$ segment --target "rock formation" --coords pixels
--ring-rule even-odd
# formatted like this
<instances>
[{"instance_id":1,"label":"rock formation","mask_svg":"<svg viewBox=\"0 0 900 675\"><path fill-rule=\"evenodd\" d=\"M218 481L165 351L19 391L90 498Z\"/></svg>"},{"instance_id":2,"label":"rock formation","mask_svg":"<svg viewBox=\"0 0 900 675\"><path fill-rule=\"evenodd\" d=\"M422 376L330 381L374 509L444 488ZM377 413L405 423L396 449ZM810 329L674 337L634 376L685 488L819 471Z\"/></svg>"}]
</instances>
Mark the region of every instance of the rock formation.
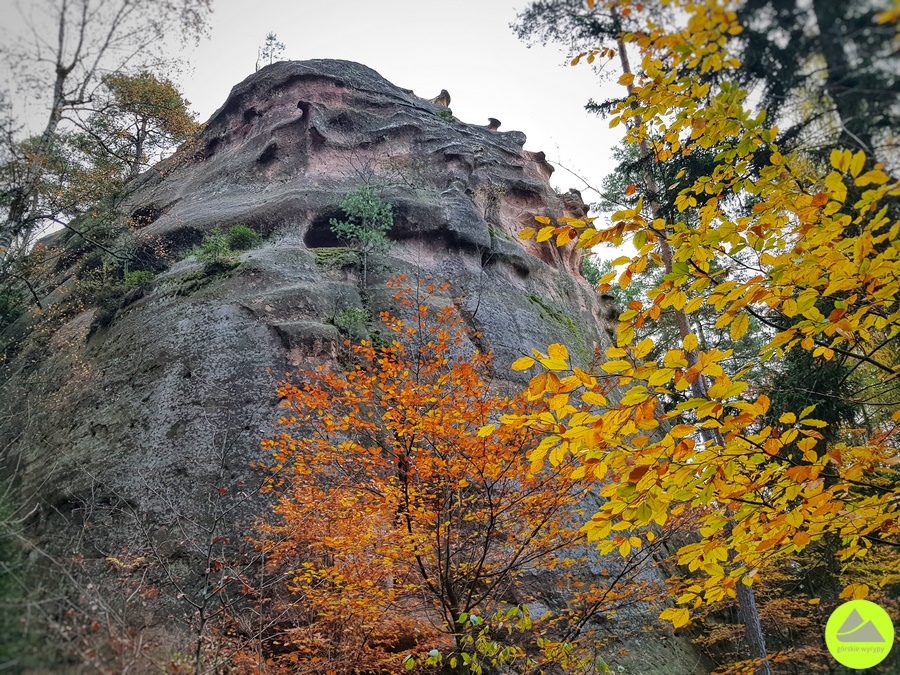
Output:
<instances>
[{"instance_id":1,"label":"rock formation","mask_svg":"<svg viewBox=\"0 0 900 675\"><path fill-rule=\"evenodd\" d=\"M580 256L547 243L522 242L515 234L537 215L583 217L585 204L573 193L559 197L546 181L552 169L542 154L523 151L524 134L465 124L449 117L441 101L427 102L392 84L367 67L343 60L274 63L239 83L203 129L198 141L139 177L122 216L136 229L135 250L145 269L159 273L145 291L132 293L115 307L71 305L72 290L83 284L86 254L79 238L66 231L54 234L42 243L62 256L42 305L60 320L31 318L33 333L19 340L0 376L2 470L15 477L19 498L29 506L28 532L48 550L69 550L76 536L85 555L101 561L149 541L158 553L185 561L195 554L189 537L228 516L232 537L242 537L252 513L242 495L258 477L250 463L264 459L258 444L279 414L274 386L283 375L336 357L343 339L335 319L351 308L376 314L392 305L384 284L394 274L451 285L446 297L483 336L479 348L493 350L498 378L524 377L509 370L510 362L532 349L563 341L583 364L607 341L596 294L578 274ZM359 184L375 185L394 211L393 249L376 260L366 290L328 223L341 215L340 199ZM211 230L243 223L265 236L261 245L242 254L236 267L210 276L189 253ZM644 673L663 672L673 659L690 658L673 644L643 653ZM20 324L8 333L27 334Z\"/></svg>"},{"instance_id":2,"label":"rock formation","mask_svg":"<svg viewBox=\"0 0 900 675\"><path fill-rule=\"evenodd\" d=\"M449 107L451 100L450 96L446 89L442 89L438 96L430 100L429 102L446 108Z\"/></svg>"}]
</instances>

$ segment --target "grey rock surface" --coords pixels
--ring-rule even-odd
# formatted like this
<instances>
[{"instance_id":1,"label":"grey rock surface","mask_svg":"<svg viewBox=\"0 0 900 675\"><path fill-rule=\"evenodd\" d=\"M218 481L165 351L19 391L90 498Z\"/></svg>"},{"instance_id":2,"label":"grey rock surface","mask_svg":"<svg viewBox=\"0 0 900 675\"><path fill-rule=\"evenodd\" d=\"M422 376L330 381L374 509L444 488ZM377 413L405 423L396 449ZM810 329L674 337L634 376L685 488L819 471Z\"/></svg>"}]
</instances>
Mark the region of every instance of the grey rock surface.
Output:
<instances>
[{"instance_id":1,"label":"grey rock surface","mask_svg":"<svg viewBox=\"0 0 900 675\"><path fill-rule=\"evenodd\" d=\"M142 226L136 234L149 253L147 267L160 273L142 295L100 322L101 307L72 310L42 343L33 337L0 372L3 420L0 435L4 471L15 474L20 497L33 507L28 529L48 547L64 551L75 538L98 559L151 539L169 556L191 556L188 522L207 525L229 508L228 536L241 538L260 501L241 497L260 477L250 463L267 459L259 445L279 415L276 383L287 375L336 358L343 339L336 325L342 311L365 308L373 316L394 305L385 283L394 275L450 285L444 301L457 303L468 324L482 334L478 348L493 350L498 379L520 384L528 376L508 369L514 359L554 342L568 343L575 359L585 365L608 338L599 320L596 294L579 275L580 254L547 243L523 242L515 235L538 216L585 215L572 193L559 197L547 182L551 170L542 153L525 152L522 132L501 132L455 120L446 109L398 88L367 67L344 61L319 60L271 64L235 87L223 106L209 119L198 141L139 177L122 217ZM362 288L356 262L328 228L344 195L360 184L374 185L394 210L393 249L371 259L368 288ZM188 253L211 229L244 223L265 236L260 246L241 255L237 267L209 276ZM58 288L48 289L45 305L62 306L71 294L77 259L59 271ZM689 672L666 669L666 661L694 659L682 645L660 657L662 668L626 672ZM52 249L65 246L65 236L55 235L43 243Z\"/></svg>"}]
</instances>

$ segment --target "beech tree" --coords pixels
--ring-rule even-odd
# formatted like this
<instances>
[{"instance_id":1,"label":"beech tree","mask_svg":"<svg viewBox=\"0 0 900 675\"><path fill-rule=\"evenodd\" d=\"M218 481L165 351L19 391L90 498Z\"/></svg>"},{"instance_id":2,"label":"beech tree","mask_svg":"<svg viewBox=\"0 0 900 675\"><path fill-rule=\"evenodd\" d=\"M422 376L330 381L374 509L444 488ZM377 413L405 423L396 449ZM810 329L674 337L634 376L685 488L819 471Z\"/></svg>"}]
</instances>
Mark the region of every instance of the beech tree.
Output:
<instances>
[{"instance_id":1,"label":"beech tree","mask_svg":"<svg viewBox=\"0 0 900 675\"><path fill-rule=\"evenodd\" d=\"M420 293L402 288L397 297L413 313L409 323L383 314L391 342L380 350L368 342L352 347L354 362L345 373L324 368L303 375L304 385L283 384L278 392L288 410L278 423L284 430L263 444L273 455L269 488L276 496L273 515L260 523L261 547L267 551L274 572L285 575L299 615L284 633L276 662L294 673L299 666L319 672L357 672L362 663L367 670L409 670L418 658L477 673L481 662L502 661L522 673L535 662L570 665L597 657L591 641L577 642L589 632L589 618L653 597L653 585L633 579L636 569L647 562L653 547L627 557L624 564L592 584L573 579L575 557L584 554L578 505L590 485L571 456L531 473L525 469L547 446L532 429L497 425L497 416L539 414L522 396L506 396L492 391L490 355L467 351L465 326L452 305L441 307L432 286ZM543 631L552 626L561 640L531 635L532 651L527 655L517 634L535 631L523 603L534 599L532 592L516 583L526 570L530 578L546 572L574 594L568 609L541 624ZM502 638L510 624L514 630L511 638Z\"/></svg>"},{"instance_id":2,"label":"beech tree","mask_svg":"<svg viewBox=\"0 0 900 675\"><path fill-rule=\"evenodd\" d=\"M752 110L731 45L743 29L729 3L711 2L673 4L685 12L686 24L672 28L649 23L640 31L622 34L617 48L597 47L578 57L622 58L628 96L611 107L613 125L626 124L626 138L657 162L676 161L695 152L712 151L716 165L704 175L691 176L674 199L676 218L644 206L644 199L614 214L609 228L588 220L539 221L542 227L525 229L521 236L587 248L632 236L638 255L616 262L626 267L617 278L622 289L652 265L666 273L646 302L636 301L622 314L617 345L607 351L608 359L588 381L565 374L571 366L552 355L560 346L520 359L514 367L527 370L540 362L547 371L531 381L527 396L556 402L553 422L532 416L505 416L505 423L542 430L556 436L551 463L570 453L582 460L586 472L609 481L600 491L608 500L585 529L609 553L622 544L630 527L663 522L687 509L702 509L701 540L681 547L679 561L704 577L686 589L663 615L679 627L690 621L690 608L742 594L773 563L831 535L840 540L838 555L843 562L865 560L873 547L899 548L897 441L900 402L896 395L898 334L897 207L900 185L867 152L833 149L824 164L808 153L779 147L780 130L766 123L766 114ZM752 318L770 331L757 356L764 363L777 364L798 349L815 362L830 362L840 357L880 395L877 408L858 398L871 420L865 429L828 428L846 423L845 419L820 420L813 403L768 419L771 402L762 382L747 379L750 363L737 371L723 366L731 351L704 348L686 319L704 307L712 307L733 341L745 339ZM651 359L653 338L636 339L636 332L670 308L676 311L683 343ZM756 672L769 672L760 632L750 640ZM671 412L659 414L660 400L678 391L690 395ZM867 597L868 584L850 583L840 597ZM640 56L640 69L630 71L625 44L633 44ZM612 380L623 393L619 401L597 392ZM871 18L884 25L897 21L896 13L886 12ZM735 194L753 208L728 208ZM601 277L599 290L607 291L617 274Z\"/></svg>"}]
</instances>

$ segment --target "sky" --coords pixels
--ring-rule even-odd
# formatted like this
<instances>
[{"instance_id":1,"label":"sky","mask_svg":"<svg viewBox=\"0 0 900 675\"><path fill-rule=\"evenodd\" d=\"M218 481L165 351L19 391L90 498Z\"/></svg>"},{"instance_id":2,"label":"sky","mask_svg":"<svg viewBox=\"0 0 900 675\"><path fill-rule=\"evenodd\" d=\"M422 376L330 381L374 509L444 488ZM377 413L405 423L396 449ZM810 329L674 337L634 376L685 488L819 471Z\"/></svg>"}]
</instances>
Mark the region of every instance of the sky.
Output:
<instances>
[{"instance_id":1,"label":"sky","mask_svg":"<svg viewBox=\"0 0 900 675\"><path fill-rule=\"evenodd\" d=\"M612 81L602 82L588 66L568 67L565 50L559 45L529 47L517 38L509 25L527 4L526 0L344 0L213 0L214 9L208 37L185 55L190 67L179 80L185 95L202 122L223 104L231 88L254 71L258 50L271 30L285 46L283 59L339 58L364 63L398 86L411 89L424 98L434 97L443 89L450 91L453 114L464 122L484 125L491 116L502 121L501 131L517 130L526 133L528 150L545 152L548 159L577 173L581 179L558 167L551 181L562 192L573 187L581 190L585 201L596 201L597 197L586 185L597 186L614 167L610 153L621 137L621 129L610 130L607 122L583 110L586 101L621 95L621 88ZM0 0L0 41L16 30L24 7L26 13L43 0Z\"/></svg>"}]
</instances>

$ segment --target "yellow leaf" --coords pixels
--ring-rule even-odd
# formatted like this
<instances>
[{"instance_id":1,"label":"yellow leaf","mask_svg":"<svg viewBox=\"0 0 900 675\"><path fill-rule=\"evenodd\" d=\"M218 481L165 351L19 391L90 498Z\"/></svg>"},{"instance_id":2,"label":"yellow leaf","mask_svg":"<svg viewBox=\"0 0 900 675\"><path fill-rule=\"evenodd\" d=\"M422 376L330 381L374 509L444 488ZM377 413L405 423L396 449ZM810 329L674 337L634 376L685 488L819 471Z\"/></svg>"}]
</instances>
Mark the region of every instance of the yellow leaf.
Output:
<instances>
[{"instance_id":1,"label":"yellow leaf","mask_svg":"<svg viewBox=\"0 0 900 675\"><path fill-rule=\"evenodd\" d=\"M797 447L803 452L810 450L816 445L817 441L816 438L808 437L801 440L797 443Z\"/></svg>"},{"instance_id":2,"label":"yellow leaf","mask_svg":"<svg viewBox=\"0 0 900 675\"><path fill-rule=\"evenodd\" d=\"M629 541L625 541L619 548L619 552L622 557L628 556L632 549L631 545Z\"/></svg>"},{"instance_id":3,"label":"yellow leaf","mask_svg":"<svg viewBox=\"0 0 900 675\"><path fill-rule=\"evenodd\" d=\"M555 228L551 225L543 228L537 233L536 241L543 242L549 240L552 236L554 232Z\"/></svg>"},{"instance_id":4,"label":"yellow leaf","mask_svg":"<svg viewBox=\"0 0 900 675\"><path fill-rule=\"evenodd\" d=\"M863 584L854 584L849 585L840 593L839 597L842 599L846 599L850 598L855 599L865 599L869 594L869 589L867 585Z\"/></svg>"},{"instance_id":5,"label":"yellow leaf","mask_svg":"<svg viewBox=\"0 0 900 675\"><path fill-rule=\"evenodd\" d=\"M535 234L535 229L530 227L526 227L519 231L518 236L520 239L525 240L531 239Z\"/></svg>"},{"instance_id":6,"label":"yellow leaf","mask_svg":"<svg viewBox=\"0 0 900 675\"><path fill-rule=\"evenodd\" d=\"M684 424L680 424L675 426L670 430L669 435L675 438L682 438L690 435L695 432L695 428L691 425Z\"/></svg>"},{"instance_id":7,"label":"yellow leaf","mask_svg":"<svg viewBox=\"0 0 900 675\"><path fill-rule=\"evenodd\" d=\"M698 346L698 339L695 334L691 333L686 336L683 340L683 347L686 352L690 352L696 350Z\"/></svg>"},{"instance_id":8,"label":"yellow leaf","mask_svg":"<svg viewBox=\"0 0 900 675\"><path fill-rule=\"evenodd\" d=\"M653 340L649 338L645 338L634 347L634 358L642 358L648 354L654 346Z\"/></svg>"},{"instance_id":9,"label":"yellow leaf","mask_svg":"<svg viewBox=\"0 0 900 675\"><path fill-rule=\"evenodd\" d=\"M667 368L686 368L688 364L686 357L683 351L674 349L667 352L664 358L664 363Z\"/></svg>"},{"instance_id":10,"label":"yellow leaf","mask_svg":"<svg viewBox=\"0 0 900 675\"><path fill-rule=\"evenodd\" d=\"M513 362L512 367L511 365L512 370L518 371L527 370L535 365L535 359L528 357L522 357Z\"/></svg>"},{"instance_id":11,"label":"yellow leaf","mask_svg":"<svg viewBox=\"0 0 900 675\"><path fill-rule=\"evenodd\" d=\"M788 412L782 414L779 418L779 422L783 424L792 424L796 422L796 416L793 412Z\"/></svg>"},{"instance_id":12,"label":"yellow leaf","mask_svg":"<svg viewBox=\"0 0 900 675\"><path fill-rule=\"evenodd\" d=\"M841 154L840 167L840 172L846 173L850 166L852 158L852 151L848 149L844 149Z\"/></svg>"},{"instance_id":13,"label":"yellow leaf","mask_svg":"<svg viewBox=\"0 0 900 675\"><path fill-rule=\"evenodd\" d=\"M749 325L749 317L745 314L739 314L731 324L730 329L730 333L731 339L735 341L740 339L747 332Z\"/></svg>"},{"instance_id":14,"label":"yellow leaf","mask_svg":"<svg viewBox=\"0 0 900 675\"><path fill-rule=\"evenodd\" d=\"M623 397L621 401L621 405L630 406L637 405L649 398L650 393L643 385L639 385L631 388Z\"/></svg>"},{"instance_id":15,"label":"yellow leaf","mask_svg":"<svg viewBox=\"0 0 900 675\"><path fill-rule=\"evenodd\" d=\"M675 370L671 368L661 368L654 371L648 378L648 384L652 386L662 386L669 382L669 380L673 377Z\"/></svg>"},{"instance_id":16,"label":"yellow leaf","mask_svg":"<svg viewBox=\"0 0 900 675\"><path fill-rule=\"evenodd\" d=\"M561 409L568 403L569 399L569 394L565 393L561 393L555 395L551 397L548 403L549 408L553 411L557 411Z\"/></svg>"},{"instance_id":17,"label":"yellow leaf","mask_svg":"<svg viewBox=\"0 0 900 675\"><path fill-rule=\"evenodd\" d=\"M675 629L686 625L690 622L690 614L688 609L684 608L668 608L660 614L660 619L671 621Z\"/></svg>"},{"instance_id":18,"label":"yellow leaf","mask_svg":"<svg viewBox=\"0 0 900 675\"><path fill-rule=\"evenodd\" d=\"M567 453L568 447L568 443L562 443L557 446L550 452L549 460L552 466L559 466L564 459Z\"/></svg>"},{"instance_id":19,"label":"yellow leaf","mask_svg":"<svg viewBox=\"0 0 900 675\"><path fill-rule=\"evenodd\" d=\"M634 78L634 73L625 73L619 78L618 83L624 86L629 86L633 84Z\"/></svg>"},{"instance_id":20,"label":"yellow leaf","mask_svg":"<svg viewBox=\"0 0 900 675\"><path fill-rule=\"evenodd\" d=\"M812 598L807 602L812 605L816 605L820 603L821 599L819 598Z\"/></svg>"},{"instance_id":21,"label":"yellow leaf","mask_svg":"<svg viewBox=\"0 0 900 675\"><path fill-rule=\"evenodd\" d=\"M692 313L698 310L703 304L705 298L701 296L702 297L696 297L690 300L686 305L683 311L688 314Z\"/></svg>"},{"instance_id":22,"label":"yellow leaf","mask_svg":"<svg viewBox=\"0 0 900 675\"><path fill-rule=\"evenodd\" d=\"M824 182L826 190L832 199L838 202L842 202L846 199L847 193L847 188L840 174L836 172L831 172L826 178ZM857 184L865 178L867 174L857 179Z\"/></svg>"},{"instance_id":23,"label":"yellow leaf","mask_svg":"<svg viewBox=\"0 0 900 675\"><path fill-rule=\"evenodd\" d=\"M830 154L830 162L832 167L836 169L840 169L841 167L842 152L838 149L833 149Z\"/></svg>"},{"instance_id":24,"label":"yellow leaf","mask_svg":"<svg viewBox=\"0 0 900 675\"><path fill-rule=\"evenodd\" d=\"M548 346L548 354L551 358L555 359L568 360L569 356L567 349L564 345L555 343Z\"/></svg>"},{"instance_id":25,"label":"yellow leaf","mask_svg":"<svg viewBox=\"0 0 900 675\"><path fill-rule=\"evenodd\" d=\"M628 361L624 360L614 360L612 361L607 361L601 365L601 369L609 373L615 373L628 371L632 368L632 364Z\"/></svg>"},{"instance_id":26,"label":"yellow leaf","mask_svg":"<svg viewBox=\"0 0 900 675\"><path fill-rule=\"evenodd\" d=\"M592 392L586 392L582 394L582 399L586 404L590 405L607 406L607 400L602 395Z\"/></svg>"},{"instance_id":27,"label":"yellow leaf","mask_svg":"<svg viewBox=\"0 0 900 675\"><path fill-rule=\"evenodd\" d=\"M549 225L551 222L550 218L549 218L545 216L535 216L535 221L536 221L544 225Z\"/></svg>"},{"instance_id":28,"label":"yellow leaf","mask_svg":"<svg viewBox=\"0 0 900 675\"><path fill-rule=\"evenodd\" d=\"M853 157L850 164L850 172L853 177L857 177L861 171L864 166L866 157L865 153L860 149Z\"/></svg>"},{"instance_id":29,"label":"yellow leaf","mask_svg":"<svg viewBox=\"0 0 900 675\"><path fill-rule=\"evenodd\" d=\"M858 186L866 186L872 183L879 184L886 183L889 179L888 175L884 172L880 170L873 170L867 172L856 179L855 184Z\"/></svg>"},{"instance_id":30,"label":"yellow leaf","mask_svg":"<svg viewBox=\"0 0 900 675\"><path fill-rule=\"evenodd\" d=\"M489 436L497 428L497 424L489 424L481 427L477 433L478 436L483 438Z\"/></svg>"},{"instance_id":31,"label":"yellow leaf","mask_svg":"<svg viewBox=\"0 0 900 675\"><path fill-rule=\"evenodd\" d=\"M542 365L549 370L554 371L561 371L568 370L569 366L567 361L560 359L547 358L549 359L540 358L539 360Z\"/></svg>"}]
</instances>

